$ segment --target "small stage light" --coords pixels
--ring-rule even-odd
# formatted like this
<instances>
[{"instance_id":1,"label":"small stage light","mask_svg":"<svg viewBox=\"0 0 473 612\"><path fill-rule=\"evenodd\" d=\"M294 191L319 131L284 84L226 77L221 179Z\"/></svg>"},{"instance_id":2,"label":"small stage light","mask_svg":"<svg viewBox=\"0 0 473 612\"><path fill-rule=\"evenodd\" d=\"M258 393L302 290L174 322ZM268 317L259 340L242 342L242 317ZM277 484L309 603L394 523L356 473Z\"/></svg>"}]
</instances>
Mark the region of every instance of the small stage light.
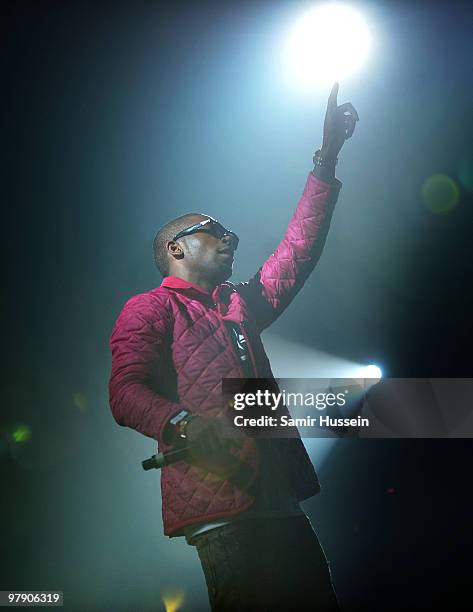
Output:
<instances>
[{"instance_id":1,"label":"small stage light","mask_svg":"<svg viewBox=\"0 0 473 612\"><path fill-rule=\"evenodd\" d=\"M382 372L380 368L374 364L370 364L361 368L358 374L359 377L363 378L374 379L378 380L382 378Z\"/></svg>"}]
</instances>

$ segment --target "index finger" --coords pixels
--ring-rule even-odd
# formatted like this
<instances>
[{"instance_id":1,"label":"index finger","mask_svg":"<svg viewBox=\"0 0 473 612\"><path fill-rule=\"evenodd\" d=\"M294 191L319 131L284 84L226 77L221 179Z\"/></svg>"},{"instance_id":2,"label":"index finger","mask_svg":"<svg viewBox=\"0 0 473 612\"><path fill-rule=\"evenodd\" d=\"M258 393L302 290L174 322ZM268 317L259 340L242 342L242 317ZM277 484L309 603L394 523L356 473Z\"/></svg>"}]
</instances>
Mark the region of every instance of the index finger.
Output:
<instances>
[{"instance_id":1,"label":"index finger","mask_svg":"<svg viewBox=\"0 0 473 612\"><path fill-rule=\"evenodd\" d=\"M339 86L339 82L335 82L333 86L328 100L327 109L333 109L337 108L337 98Z\"/></svg>"}]
</instances>

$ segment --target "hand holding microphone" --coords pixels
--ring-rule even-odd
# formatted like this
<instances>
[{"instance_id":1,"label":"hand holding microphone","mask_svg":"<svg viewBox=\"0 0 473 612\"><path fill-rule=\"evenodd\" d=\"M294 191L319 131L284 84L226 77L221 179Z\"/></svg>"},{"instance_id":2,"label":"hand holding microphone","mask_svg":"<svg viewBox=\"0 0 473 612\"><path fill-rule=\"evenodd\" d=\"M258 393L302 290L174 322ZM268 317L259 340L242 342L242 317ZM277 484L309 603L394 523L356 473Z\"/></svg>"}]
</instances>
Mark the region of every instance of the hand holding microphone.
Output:
<instances>
[{"instance_id":1,"label":"hand holding microphone","mask_svg":"<svg viewBox=\"0 0 473 612\"><path fill-rule=\"evenodd\" d=\"M201 455L209 459L213 458L217 459L229 451L229 440L223 439L223 424L221 420L217 418L194 416L186 424L182 435L180 436L187 440L194 453Z\"/></svg>"},{"instance_id":2,"label":"hand holding microphone","mask_svg":"<svg viewBox=\"0 0 473 612\"><path fill-rule=\"evenodd\" d=\"M179 422L177 431L179 439L186 445L175 450L155 455L149 459L142 462L143 470L158 469L175 462L186 459L193 464L210 469L217 474L225 475L237 469L239 465L238 461L230 452L230 448L241 448L241 440L225 438L223 421L215 417L203 417L195 415L191 415Z\"/></svg>"}]
</instances>

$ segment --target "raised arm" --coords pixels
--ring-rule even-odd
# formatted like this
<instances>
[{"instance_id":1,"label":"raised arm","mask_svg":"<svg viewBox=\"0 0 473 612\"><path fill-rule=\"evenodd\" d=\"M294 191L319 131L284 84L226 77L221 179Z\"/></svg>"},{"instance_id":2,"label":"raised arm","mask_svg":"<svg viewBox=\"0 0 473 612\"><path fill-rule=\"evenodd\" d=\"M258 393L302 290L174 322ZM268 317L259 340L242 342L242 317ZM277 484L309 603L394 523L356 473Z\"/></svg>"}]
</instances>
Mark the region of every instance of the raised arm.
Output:
<instances>
[{"instance_id":1,"label":"raised arm","mask_svg":"<svg viewBox=\"0 0 473 612\"><path fill-rule=\"evenodd\" d=\"M254 277L247 282L236 285L236 289L242 294L257 322L258 328L262 330L269 326L285 309L301 288L320 258L326 239L334 207L342 184L335 177L335 166L339 152L345 140L352 136L358 116L357 112L350 102L337 106L338 83L335 83L329 96L324 123L324 132L322 148L314 156L314 169L309 175L303 193L283 239L275 251L262 266Z\"/></svg>"}]
</instances>

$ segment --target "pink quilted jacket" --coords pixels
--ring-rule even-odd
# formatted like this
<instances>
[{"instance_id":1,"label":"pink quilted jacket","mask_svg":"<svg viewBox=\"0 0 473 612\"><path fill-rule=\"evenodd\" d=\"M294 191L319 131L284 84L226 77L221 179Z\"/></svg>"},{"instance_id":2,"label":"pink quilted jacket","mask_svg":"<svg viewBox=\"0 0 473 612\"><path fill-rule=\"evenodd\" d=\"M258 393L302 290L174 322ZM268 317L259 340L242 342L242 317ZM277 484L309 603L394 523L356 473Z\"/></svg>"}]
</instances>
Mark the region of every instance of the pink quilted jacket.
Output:
<instances>
[{"instance_id":1,"label":"pink quilted jacket","mask_svg":"<svg viewBox=\"0 0 473 612\"><path fill-rule=\"evenodd\" d=\"M158 450L170 450L162 438L163 430L170 418L185 408L196 414L214 416L222 413L221 380L226 377L245 377L224 324L225 319L239 323L246 337L253 366L258 377L273 377L270 365L259 335L281 314L300 289L320 257L341 183L328 184L314 177L312 172L282 242L250 281L234 285L229 282L219 285L211 294L177 277L165 277L160 287L133 297L127 302L116 322L111 336L112 368L109 386L111 410L118 424L132 428L158 441ZM250 507L255 501L255 485L258 475L258 455L254 440L246 438L242 447L234 452L247 468L245 484L229 480L183 461L164 467L161 476L164 533L171 536L180 535L184 526L237 514ZM285 458L298 499L302 500L318 492L319 486L316 474L300 439L285 440Z\"/></svg>"}]
</instances>

